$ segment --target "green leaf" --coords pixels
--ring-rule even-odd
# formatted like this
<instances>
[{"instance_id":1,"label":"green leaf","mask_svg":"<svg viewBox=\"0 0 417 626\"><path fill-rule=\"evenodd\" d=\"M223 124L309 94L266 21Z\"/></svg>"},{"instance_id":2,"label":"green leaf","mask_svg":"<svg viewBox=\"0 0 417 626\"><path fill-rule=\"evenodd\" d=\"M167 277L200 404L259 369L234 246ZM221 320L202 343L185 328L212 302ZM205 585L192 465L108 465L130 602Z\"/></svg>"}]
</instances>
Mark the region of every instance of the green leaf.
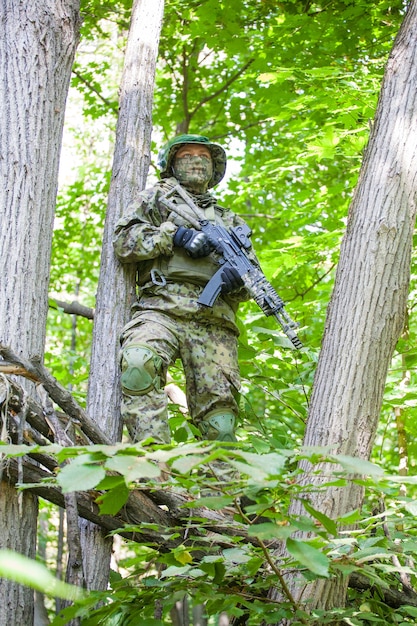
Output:
<instances>
[{"instance_id":1,"label":"green leaf","mask_svg":"<svg viewBox=\"0 0 417 626\"><path fill-rule=\"evenodd\" d=\"M190 552L182 545L181 545L171 551L173 552L172 553L176 561L177 561L183 565L186 565L192 562L193 558Z\"/></svg>"},{"instance_id":2,"label":"green leaf","mask_svg":"<svg viewBox=\"0 0 417 626\"><path fill-rule=\"evenodd\" d=\"M144 478L156 478L160 476L161 472L158 464L152 462L142 457L130 455L124 455L120 454L111 458L106 461L106 467L108 470L118 472L124 476L127 483Z\"/></svg>"},{"instance_id":3,"label":"green leaf","mask_svg":"<svg viewBox=\"0 0 417 626\"><path fill-rule=\"evenodd\" d=\"M413 500L415 501L410 501L405 503L404 506L405 509L414 516L417 516L417 501Z\"/></svg>"},{"instance_id":4,"label":"green leaf","mask_svg":"<svg viewBox=\"0 0 417 626\"><path fill-rule=\"evenodd\" d=\"M61 450L61 446L53 444L46 446L40 446L38 445L30 446L22 444L21 445L13 444L7 444L3 442L0 442L0 454L4 454L5 456L16 457L20 457L26 455L30 453L39 452L50 454L55 454Z\"/></svg>"},{"instance_id":5,"label":"green leaf","mask_svg":"<svg viewBox=\"0 0 417 626\"><path fill-rule=\"evenodd\" d=\"M414 616L412 617L417 617L417 607L412 606L408 605L406 605L399 608L400 612L404 614Z\"/></svg>"},{"instance_id":6,"label":"green leaf","mask_svg":"<svg viewBox=\"0 0 417 626\"><path fill-rule=\"evenodd\" d=\"M337 526L335 522L331 519L311 506L307 500L303 499L302 502L304 507L310 515L319 521L328 532L334 536L338 535L337 534Z\"/></svg>"},{"instance_id":7,"label":"green leaf","mask_svg":"<svg viewBox=\"0 0 417 626\"><path fill-rule=\"evenodd\" d=\"M175 566L170 566L165 569L161 574L161 578L164 578L172 576L176 577L177 576L183 576L189 573L191 568L189 565L185 565L181 567Z\"/></svg>"},{"instance_id":8,"label":"green leaf","mask_svg":"<svg viewBox=\"0 0 417 626\"><path fill-rule=\"evenodd\" d=\"M97 485L97 489L102 490L112 490L117 488L121 486L126 486L126 484L123 476L117 475L106 475L102 481Z\"/></svg>"},{"instance_id":9,"label":"green leaf","mask_svg":"<svg viewBox=\"0 0 417 626\"><path fill-rule=\"evenodd\" d=\"M124 506L128 499L130 491L124 482L101 495L96 499L99 504L100 512L103 515L107 514L110 515L114 515L118 513L120 509Z\"/></svg>"},{"instance_id":10,"label":"green leaf","mask_svg":"<svg viewBox=\"0 0 417 626\"><path fill-rule=\"evenodd\" d=\"M0 576L7 579L12 580L42 592L46 595L52 597L57 597L73 601L84 597L85 593L81 588L68 584L59 580L42 564L10 550L0 550Z\"/></svg>"},{"instance_id":11,"label":"green leaf","mask_svg":"<svg viewBox=\"0 0 417 626\"><path fill-rule=\"evenodd\" d=\"M417 483L417 475L404 476L398 475L392 475L388 476L383 477L388 481L395 483L405 484L410 485L416 485Z\"/></svg>"},{"instance_id":12,"label":"green leaf","mask_svg":"<svg viewBox=\"0 0 417 626\"><path fill-rule=\"evenodd\" d=\"M214 571L213 582L218 585L221 584L224 579L227 569L224 565L223 563L217 562L215 563L214 564Z\"/></svg>"},{"instance_id":13,"label":"green leaf","mask_svg":"<svg viewBox=\"0 0 417 626\"><path fill-rule=\"evenodd\" d=\"M259 467L255 466L231 459L229 464L232 466L242 474L249 476L249 484L262 485L266 485L268 477L268 472L266 467Z\"/></svg>"},{"instance_id":14,"label":"green leaf","mask_svg":"<svg viewBox=\"0 0 417 626\"><path fill-rule=\"evenodd\" d=\"M289 525L285 526L275 524L271 523L263 523L252 525L248 530L248 535L256 537L263 540L274 539L274 538L284 540L288 538L295 531L294 527Z\"/></svg>"},{"instance_id":15,"label":"green leaf","mask_svg":"<svg viewBox=\"0 0 417 626\"><path fill-rule=\"evenodd\" d=\"M329 457L342 466L344 470L357 474L373 476L381 476L384 474L384 470L377 465L369 461L355 457L346 455L332 455Z\"/></svg>"},{"instance_id":16,"label":"green leaf","mask_svg":"<svg viewBox=\"0 0 417 626\"><path fill-rule=\"evenodd\" d=\"M230 496L204 496L196 500L190 502L189 506L192 508L206 507L212 510L220 510L229 505L233 503L233 498Z\"/></svg>"},{"instance_id":17,"label":"green leaf","mask_svg":"<svg viewBox=\"0 0 417 626\"><path fill-rule=\"evenodd\" d=\"M76 491L87 491L96 487L105 477L105 469L100 465L83 464L71 462L61 468L57 476L57 483L61 486L63 493L68 493Z\"/></svg>"},{"instance_id":18,"label":"green leaf","mask_svg":"<svg viewBox=\"0 0 417 626\"><path fill-rule=\"evenodd\" d=\"M206 459L202 455L194 454L187 454L182 457L175 458L172 464L172 469L181 473L185 474L191 471L195 467L201 464Z\"/></svg>"},{"instance_id":19,"label":"green leaf","mask_svg":"<svg viewBox=\"0 0 417 626\"><path fill-rule=\"evenodd\" d=\"M389 551L378 546L376 547L371 547L360 550L354 553L354 559L357 564L362 564L368 561L374 561L380 559L391 559L393 554Z\"/></svg>"},{"instance_id":20,"label":"green leaf","mask_svg":"<svg viewBox=\"0 0 417 626\"><path fill-rule=\"evenodd\" d=\"M257 454L246 452L239 452L239 456L249 465L254 468L257 468L270 475L280 474L287 463L288 458L291 454L291 452L283 449L282 453L278 452L274 452L265 454Z\"/></svg>"},{"instance_id":21,"label":"green leaf","mask_svg":"<svg viewBox=\"0 0 417 626\"><path fill-rule=\"evenodd\" d=\"M223 556L226 563L239 563L243 564L248 562L252 558L247 549L245 548L231 548L223 550Z\"/></svg>"},{"instance_id":22,"label":"green leaf","mask_svg":"<svg viewBox=\"0 0 417 626\"><path fill-rule=\"evenodd\" d=\"M329 576L329 560L327 556L306 542L289 538L286 540L286 546L289 553L302 565L318 576L327 577Z\"/></svg>"},{"instance_id":23,"label":"green leaf","mask_svg":"<svg viewBox=\"0 0 417 626\"><path fill-rule=\"evenodd\" d=\"M341 524L345 525L349 525L359 522L357 521L361 519L361 515L360 510L356 509L346 513L338 518L338 522Z\"/></svg>"}]
</instances>

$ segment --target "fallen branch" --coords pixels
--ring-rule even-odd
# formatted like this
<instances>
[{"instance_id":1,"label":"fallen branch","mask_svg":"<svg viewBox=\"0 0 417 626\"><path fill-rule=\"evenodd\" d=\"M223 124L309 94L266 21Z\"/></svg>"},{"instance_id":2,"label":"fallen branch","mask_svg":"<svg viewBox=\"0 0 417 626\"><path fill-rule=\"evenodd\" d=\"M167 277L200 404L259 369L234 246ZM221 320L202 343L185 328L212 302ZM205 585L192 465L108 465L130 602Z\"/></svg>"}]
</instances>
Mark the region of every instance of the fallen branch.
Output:
<instances>
[{"instance_id":1,"label":"fallen branch","mask_svg":"<svg viewBox=\"0 0 417 626\"><path fill-rule=\"evenodd\" d=\"M9 375L22 376L37 383L37 378L36 378L26 370L22 367L12 363L3 360L0 364L0 373Z\"/></svg>"},{"instance_id":2,"label":"fallen branch","mask_svg":"<svg viewBox=\"0 0 417 626\"><path fill-rule=\"evenodd\" d=\"M393 608L400 608L401 606L408 605L417 607L417 593L408 587L405 587L403 592L393 588L384 589L378 586L378 595L382 595L383 601L384 603ZM376 589L375 585L364 575L357 572L350 573L349 582L349 587L362 591Z\"/></svg>"},{"instance_id":3,"label":"fallen branch","mask_svg":"<svg viewBox=\"0 0 417 626\"><path fill-rule=\"evenodd\" d=\"M77 315L92 320L94 319L94 309L81 304L76 301L70 303L55 299L56 298L49 298L49 304L50 308L57 309L62 309L64 313Z\"/></svg>"},{"instance_id":4,"label":"fallen branch","mask_svg":"<svg viewBox=\"0 0 417 626\"><path fill-rule=\"evenodd\" d=\"M31 378L41 383L48 393L51 398L81 429L93 443L110 445L112 442L87 415L80 405L79 406L69 391L64 388L48 371L41 363L40 360L34 358L30 361L24 359L16 354L9 348L0 343L0 356L6 361L24 369Z\"/></svg>"},{"instance_id":5,"label":"fallen branch","mask_svg":"<svg viewBox=\"0 0 417 626\"><path fill-rule=\"evenodd\" d=\"M221 512L203 508L193 509L192 516L199 519L199 525L189 528L190 510L185 506L192 498L162 488L153 492L148 489L139 489L131 491L127 502L117 515L101 515L96 500L100 493L94 491L73 493L64 495L57 486L42 482L55 478L56 460L39 452L33 453L28 445L28 456L23 459L8 459L4 472L12 483L29 485L32 492L62 508L73 508L75 514L94 523L110 534L115 532L125 538L141 543L150 543L163 553L183 544L193 546L193 555L196 560L204 556L208 544L220 550L234 546L236 537L258 546L257 539L247 534L247 527L234 521L232 512L226 508ZM75 433L68 434L67 427L73 424L93 443L110 443L75 401L69 392L60 385L37 360L27 361L19 357L0 343L0 354L5 360L0 362L0 373L24 376L35 382L41 383L50 396L67 414L57 416L44 408L31 397L26 394L16 382L4 375L0 379L0 406L6 404L12 428L10 432L12 441L19 428L27 444L44 445L54 440L64 445L74 445ZM383 589L377 588L387 606L398 608L405 605L417 606L417 593L408 587L400 591L394 588ZM350 575L349 587L360 590L372 590L375 586L365 575L355 572ZM170 399L179 404L183 412L187 411L184 397L177 394ZM28 425L21 425L18 417L23 414ZM168 384L167 395L171 396ZM78 567L79 557L74 563ZM43 400L46 404L46 393ZM38 466L39 462L45 469Z\"/></svg>"},{"instance_id":6,"label":"fallen branch","mask_svg":"<svg viewBox=\"0 0 417 626\"><path fill-rule=\"evenodd\" d=\"M198 527L189 528L190 510L183 506L192 499L186 495L169 492L165 493L162 489L158 491L154 501L152 493L147 489L131 491L127 502L116 515L101 515L96 500L101 491L75 492L78 515L96 524L108 532L116 531L123 537L141 543L151 543L163 552L171 550L184 542L196 549L195 558L199 558L197 548L204 548L208 545L216 545L219 549L230 548L235 545L234 536L244 537L256 545L256 539L246 537L247 533L245 527L232 520L231 511L222 513L203 508L193 509L193 515L199 519ZM12 483L18 484L21 475L25 486L32 485L31 492L65 509L65 499L59 487L41 482L53 477L52 473L43 470L28 460L23 460L22 469L20 475L17 459L8 459L6 473Z\"/></svg>"},{"instance_id":7,"label":"fallen branch","mask_svg":"<svg viewBox=\"0 0 417 626\"><path fill-rule=\"evenodd\" d=\"M31 397L24 393L23 388L13 380L5 376L0 376L0 407L5 404L9 413L20 414L25 406L26 420L32 427L36 431L50 441L53 441L53 436L44 418L43 409L40 404ZM25 438L29 443L33 443L31 433ZM35 443L41 443L36 435ZM0 372L2 372L2 364L0 361Z\"/></svg>"},{"instance_id":8,"label":"fallen branch","mask_svg":"<svg viewBox=\"0 0 417 626\"><path fill-rule=\"evenodd\" d=\"M205 508L193 509L193 516L200 520L199 527L193 527L190 534L188 527L190 511L183 506L191 500L187 495L161 490L153 494L145 490L135 490L130 493L128 501L120 512L115 515L101 515L96 500L99 493L95 491L85 492L76 492L77 509L80 516L98 525L107 533L117 532L122 537L140 543L150 543L163 552L167 552L182 544L194 546L193 557L197 560L206 554L204 550L208 545L216 546L219 550L236 546L235 537L242 537L246 541L258 545L256 538L247 536L247 528L234 521L230 513L214 511ZM63 508L65 507L64 497L59 488L51 485L42 485L40 481L51 477L51 473L45 471L27 461L23 461L23 479L25 484L33 484L31 491L37 495ZM378 587L378 593L382 594L384 602L390 607L397 608L407 605L417 606L417 593L409 589L402 591L393 588L385 589ZM372 590L375 586L366 576L354 571L349 578L349 587L359 590ZM5 472L15 485L19 479L18 460L9 458ZM163 503L168 509L160 508Z\"/></svg>"},{"instance_id":9,"label":"fallen branch","mask_svg":"<svg viewBox=\"0 0 417 626\"><path fill-rule=\"evenodd\" d=\"M60 419L72 422L92 443L103 444L111 444L110 440L106 436L87 415L83 409L76 402L73 397L48 371L38 360L28 361L17 355L4 345L0 344L0 354L4 360L0 362L0 373L11 375L18 375L26 378L36 383L41 383L48 392L51 398L64 412ZM0 406L8 394L8 406L17 413L21 411L24 400L24 393L21 387L11 379L2 382L0 377ZM29 414L27 420L32 426L45 436L51 435L49 429L45 421L43 409L35 400L29 399ZM172 378L168 374L168 379L165 391L171 402L179 405L180 411L187 414L187 404L184 392L174 383ZM9 394L5 387L10 387Z\"/></svg>"}]
</instances>

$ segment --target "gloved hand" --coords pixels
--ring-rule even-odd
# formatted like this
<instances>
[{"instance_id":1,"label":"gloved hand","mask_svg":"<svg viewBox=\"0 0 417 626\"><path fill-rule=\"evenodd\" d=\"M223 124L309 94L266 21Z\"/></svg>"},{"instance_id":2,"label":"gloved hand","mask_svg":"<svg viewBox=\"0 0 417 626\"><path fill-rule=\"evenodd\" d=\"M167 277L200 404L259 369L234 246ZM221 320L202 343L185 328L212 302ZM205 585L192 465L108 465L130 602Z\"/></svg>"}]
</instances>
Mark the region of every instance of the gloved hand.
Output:
<instances>
[{"instance_id":1,"label":"gloved hand","mask_svg":"<svg viewBox=\"0 0 417 626\"><path fill-rule=\"evenodd\" d=\"M221 294L227 294L238 289L244 284L242 279L236 269L232 267L225 267L221 273L222 285Z\"/></svg>"},{"instance_id":2,"label":"gloved hand","mask_svg":"<svg viewBox=\"0 0 417 626\"><path fill-rule=\"evenodd\" d=\"M200 231L182 226L180 226L174 235L173 242L175 246L184 248L191 257L194 258L205 257L215 248L210 242L206 234Z\"/></svg>"}]
</instances>

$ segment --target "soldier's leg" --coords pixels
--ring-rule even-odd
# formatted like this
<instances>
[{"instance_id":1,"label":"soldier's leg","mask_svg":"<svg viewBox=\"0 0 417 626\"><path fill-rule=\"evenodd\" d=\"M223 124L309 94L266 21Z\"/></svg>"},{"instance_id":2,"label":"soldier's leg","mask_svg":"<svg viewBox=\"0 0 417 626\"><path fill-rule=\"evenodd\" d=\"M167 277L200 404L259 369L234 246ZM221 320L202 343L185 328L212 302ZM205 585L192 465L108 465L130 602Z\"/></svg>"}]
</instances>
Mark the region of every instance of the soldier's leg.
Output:
<instances>
[{"instance_id":1,"label":"soldier's leg","mask_svg":"<svg viewBox=\"0 0 417 626\"><path fill-rule=\"evenodd\" d=\"M152 315L148 314L136 316L125 328L121 337L122 346L121 353L121 378L122 396L121 413L131 438L135 442L151 437L160 442L169 443L170 439L167 411L167 399L164 389L168 365L176 358L177 349L175 337L169 328L162 323L165 317L158 314Z\"/></svg>"},{"instance_id":2,"label":"soldier's leg","mask_svg":"<svg viewBox=\"0 0 417 626\"><path fill-rule=\"evenodd\" d=\"M202 325L191 321L188 326L188 332L181 338L180 355L183 362L187 386L187 400L191 417L201 432L204 438L212 440L235 441L235 424L238 413L238 399L240 384L237 350L237 338L234 332L230 329L213 325Z\"/></svg>"}]
</instances>

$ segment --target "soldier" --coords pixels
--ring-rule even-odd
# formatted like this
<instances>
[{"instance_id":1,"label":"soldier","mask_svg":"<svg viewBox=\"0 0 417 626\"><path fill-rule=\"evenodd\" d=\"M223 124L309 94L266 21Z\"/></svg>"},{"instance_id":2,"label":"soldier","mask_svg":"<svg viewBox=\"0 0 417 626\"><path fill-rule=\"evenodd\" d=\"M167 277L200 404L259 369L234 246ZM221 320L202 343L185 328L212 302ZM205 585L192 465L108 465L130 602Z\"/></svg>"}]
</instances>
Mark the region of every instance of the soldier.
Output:
<instances>
[{"instance_id":1,"label":"soldier","mask_svg":"<svg viewBox=\"0 0 417 626\"><path fill-rule=\"evenodd\" d=\"M237 338L236 313L239 303L250 298L238 274L232 270L224 271L221 294L212 308L200 305L197 301L204 287L219 267L213 247L204 233L191 227L184 217L190 210L180 197L174 199L183 217L170 211L159 199L179 183L204 212L206 219L229 228L245 223L230 210L219 206L214 196L207 191L222 180L226 167L226 154L222 147L199 135L180 135L169 141L157 155L161 179L155 186L140 193L129 214L119 221L115 231L114 244L116 254L122 263L137 263L139 292L138 299L133 308L133 317L123 330L121 337L121 355L122 415L132 439L136 441L151 437L160 442L170 442L167 414L167 399L164 389L168 367L179 358L184 368L188 409L193 422L206 440L234 441L240 383L237 353Z\"/></svg>"}]
</instances>

